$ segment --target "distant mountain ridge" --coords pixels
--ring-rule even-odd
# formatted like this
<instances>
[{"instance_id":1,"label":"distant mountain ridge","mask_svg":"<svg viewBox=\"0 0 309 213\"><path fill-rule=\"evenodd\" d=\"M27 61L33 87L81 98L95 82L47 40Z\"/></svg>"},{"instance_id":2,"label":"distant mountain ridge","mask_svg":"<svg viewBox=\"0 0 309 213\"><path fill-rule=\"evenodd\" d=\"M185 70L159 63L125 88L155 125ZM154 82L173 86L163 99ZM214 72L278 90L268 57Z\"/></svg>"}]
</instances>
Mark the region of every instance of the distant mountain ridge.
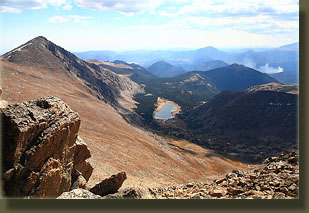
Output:
<instances>
[{"instance_id":1,"label":"distant mountain ridge","mask_svg":"<svg viewBox=\"0 0 309 213\"><path fill-rule=\"evenodd\" d=\"M191 70L194 71L192 70L203 71L208 71L214 69L228 66L229 64L221 60L211 60L213 61L208 61L199 63L192 66Z\"/></svg>"},{"instance_id":2,"label":"distant mountain ridge","mask_svg":"<svg viewBox=\"0 0 309 213\"><path fill-rule=\"evenodd\" d=\"M217 60L221 60L229 64L235 63L244 65L263 72L273 73L272 76L283 83L289 84L298 82L299 42L281 46L277 48L270 48L259 51L252 50L250 49L244 52L225 52L217 49L211 46L199 49L182 51L162 50L124 51L126 52L94 51L76 53L76 55L84 59L96 59L104 61L113 61L117 59L137 63L143 66L149 66L154 63L162 60L175 66L180 66L187 70L198 70L193 67L206 62ZM279 67L283 69L279 74Z\"/></svg>"},{"instance_id":3,"label":"distant mountain ridge","mask_svg":"<svg viewBox=\"0 0 309 213\"><path fill-rule=\"evenodd\" d=\"M247 88L251 86L264 84L273 82L277 82L278 84L278 81L266 74L250 68L237 64L232 64L232 65L211 70L204 73L203 74L208 76L220 91L224 90L239 91Z\"/></svg>"},{"instance_id":4,"label":"distant mountain ridge","mask_svg":"<svg viewBox=\"0 0 309 213\"><path fill-rule=\"evenodd\" d=\"M163 78L174 77L183 74L187 71L182 68L183 67L177 67L170 64L164 61L158 61L147 68L151 73L159 77L165 77Z\"/></svg>"}]
</instances>

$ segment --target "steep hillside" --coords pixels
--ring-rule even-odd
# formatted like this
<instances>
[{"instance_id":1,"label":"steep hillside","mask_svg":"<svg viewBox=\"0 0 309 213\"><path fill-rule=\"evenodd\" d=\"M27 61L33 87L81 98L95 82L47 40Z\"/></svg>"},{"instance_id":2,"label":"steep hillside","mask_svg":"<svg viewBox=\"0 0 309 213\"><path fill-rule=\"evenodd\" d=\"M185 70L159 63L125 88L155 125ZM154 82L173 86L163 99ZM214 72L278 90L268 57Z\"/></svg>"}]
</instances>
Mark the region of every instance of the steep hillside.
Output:
<instances>
[{"instance_id":1,"label":"steep hillside","mask_svg":"<svg viewBox=\"0 0 309 213\"><path fill-rule=\"evenodd\" d=\"M182 74L186 72L183 68L174 66L166 62L162 61L159 61L151 65L148 69L151 73L159 77L167 78L170 77L174 77Z\"/></svg>"},{"instance_id":2,"label":"steep hillside","mask_svg":"<svg viewBox=\"0 0 309 213\"><path fill-rule=\"evenodd\" d=\"M129 88L133 88L137 91L133 91L133 93L139 91L140 89L138 85L124 77L119 77L109 70L103 70L97 65L88 63L76 57L76 56L46 39L45 37L39 36L3 55L3 59L16 64L29 67L35 67L39 69L62 72L66 75L72 78L77 78L85 83L97 97L110 103L116 106L119 104L119 99L123 97L121 93Z\"/></svg>"},{"instance_id":3,"label":"steep hillside","mask_svg":"<svg viewBox=\"0 0 309 213\"><path fill-rule=\"evenodd\" d=\"M122 99L123 93L134 87L132 82L128 77L118 75L111 71L83 61L48 42L44 38L40 37L0 57L1 79L2 94L1 98L11 103L31 100L50 95L61 98L71 108L79 114L81 121L79 134L88 145L93 156L88 160L94 168L93 173L89 180L89 185L94 185L103 179L124 170L128 178L123 187L140 185L149 186L160 186L172 184L180 184L193 181L204 181L237 168L242 169L247 169L247 165L232 161L217 155L211 155L211 151L185 141L171 140L157 136L151 133L133 126L124 120L124 117L118 113L122 112L109 101L109 96L104 93L108 90L113 94L113 90L119 80L123 80L129 84L120 84L122 89L124 85L128 88L114 94L119 96L118 100ZM97 89L93 88L89 79L93 79ZM106 90L98 86L102 84L106 85ZM123 104L124 109L131 107ZM82 76L89 76L89 78L82 78ZM128 98L133 95L128 94Z\"/></svg>"},{"instance_id":4,"label":"steep hillside","mask_svg":"<svg viewBox=\"0 0 309 213\"><path fill-rule=\"evenodd\" d=\"M234 64L231 65L226 67L224 67L215 69L208 71L204 73L203 74L209 77L219 90L223 91L224 90L228 90L237 91L245 89L251 86L264 84L274 82L279 82L266 74L260 72L256 70L246 67L242 65Z\"/></svg>"},{"instance_id":5,"label":"steep hillside","mask_svg":"<svg viewBox=\"0 0 309 213\"><path fill-rule=\"evenodd\" d=\"M277 154L279 152L297 145L297 95L280 92L270 91L244 92L236 92L226 91L220 93L213 99L207 103L200 106L191 111L186 113L181 116L191 130L191 136L194 141L205 146L228 153L237 153L243 160L254 161L262 160L269 156Z\"/></svg>"}]
</instances>

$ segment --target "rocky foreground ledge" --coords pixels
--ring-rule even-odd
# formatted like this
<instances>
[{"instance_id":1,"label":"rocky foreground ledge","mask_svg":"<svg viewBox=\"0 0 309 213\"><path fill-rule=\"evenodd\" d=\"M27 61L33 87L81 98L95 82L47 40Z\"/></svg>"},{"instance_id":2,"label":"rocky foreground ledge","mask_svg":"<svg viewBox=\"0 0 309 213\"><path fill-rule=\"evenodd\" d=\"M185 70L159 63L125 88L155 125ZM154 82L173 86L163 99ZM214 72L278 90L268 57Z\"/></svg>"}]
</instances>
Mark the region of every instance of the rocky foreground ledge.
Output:
<instances>
[{"instance_id":1,"label":"rocky foreground ledge","mask_svg":"<svg viewBox=\"0 0 309 213\"><path fill-rule=\"evenodd\" d=\"M86 143L78 136L78 132L81 120L78 114L72 110L68 105L58 98L50 96L31 101L21 103L1 105L0 110L2 129L2 151L1 155L2 159L1 191L1 195L5 197L34 198L54 198L58 197L65 192L74 191L82 191L93 194L98 194L93 197L100 197L117 192L127 178L125 173L121 172L108 178L103 180L90 189L87 183L94 169L88 161L91 155ZM84 194L78 194L78 196L84 197Z\"/></svg>"},{"instance_id":2,"label":"rocky foreground ledge","mask_svg":"<svg viewBox=\"0 0 309 213\"><path fill-rule=\"evenodd\" d=\"M260 169L256 169L251 171L245 172L234 170L223 178L215 180L213 183L192 183L175 187L154 189L153 192L156 198L170 199L181 198L215 199L217 198L244 199L284 199L297 198L299 189L298 185L299 179L298 153L294 151L282 153L279 157L272 157L266 159Z\"/></svg>"},{"instance_id":3,"label":"rocky foreground ledge","mask_svg":"<svg viewBox=\"0 0 309 213\"><path fill-rule=\"evenodd\" d=\"M75 189L69 192L63 193L58 199L120 199L126 198L141 199L290 199L297 198L299 189L298 186L299 177L298 156L297 152L292 151L283 153L278 157L273 157L266 159L259 169L246 172L235 170L225 175L225 177L218 179L211 183L192 183L165 188L128 188L119 190L117 193L101 196L96 195L84 189Z\"/></svg>"}]
</instances>

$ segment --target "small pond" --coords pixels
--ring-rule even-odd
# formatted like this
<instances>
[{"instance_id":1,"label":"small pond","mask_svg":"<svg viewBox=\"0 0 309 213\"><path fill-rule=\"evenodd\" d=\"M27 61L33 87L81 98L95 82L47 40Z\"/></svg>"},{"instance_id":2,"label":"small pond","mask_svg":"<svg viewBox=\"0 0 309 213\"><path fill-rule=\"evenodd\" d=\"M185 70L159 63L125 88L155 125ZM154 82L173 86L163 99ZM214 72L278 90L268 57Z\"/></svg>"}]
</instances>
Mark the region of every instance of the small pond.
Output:
<instances>
[{"instance_id":1,"label":"small pond","mask_svg":"<svg viewBox=\"0 0 309 213\"><path fill-rule=\"evenodd\" d=\"M177 109L176 105L172 104L167 104L163 106L162 109L157 112L155 112L154 118L157 119L170 119L175 117L172 115L172 111L175 111Z\"/></svg>"}]
</instances>

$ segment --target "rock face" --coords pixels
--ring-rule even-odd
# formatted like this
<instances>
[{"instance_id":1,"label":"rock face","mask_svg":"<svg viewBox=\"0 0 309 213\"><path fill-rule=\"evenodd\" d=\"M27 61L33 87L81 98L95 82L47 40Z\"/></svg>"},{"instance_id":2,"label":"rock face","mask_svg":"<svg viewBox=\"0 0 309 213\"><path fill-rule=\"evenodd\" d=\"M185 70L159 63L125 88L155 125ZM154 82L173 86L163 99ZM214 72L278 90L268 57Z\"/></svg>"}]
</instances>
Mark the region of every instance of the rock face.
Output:
<instances>
[{"instance_id":1,"label":"rock face","mask_svg":"<svg viewBox=\"0 0 309 213\"><path fill-rule=\"evenodd\" d=\"M274 157L268 158L264 161L264 165L259 169L255 169L251 171L245 172L235 170L229 173L224 177L216 180L212 183L194 183L166 188L161 188L153 189L152 192L156 198L164 199L187 198L210 199L238 198L265 199L284 199L297 198L298 194L298 182L299 178L298 155L296 152L284 152L278 157Z\"/></svg>"},{"instance_id":2,"label":"rock face","mask_svg":"<svg viewBox=\"0 0 309 213\"><path fill-rule=\"evenodd\" d=\"M70 109L69 106L59 99L54 97L48 97L19 104L12 104L0 110L3 126L3 139L2 144L4 191L6 196L22 197L26 196L33 197L54 197L58 196L65 191L69 191L73 183L74 178L78 180L78 176L85 174L85 179L88 180L93 169L89 163L85 163L85 160L91 156L87 147L80 139L76 140L80 124L80 119L78 114ZM78 171L81 167L83 171Z\"/></svg>"},{"instance_id":3,"label":"rock face","mask_svg":"<svg viewBox=\"0 0 309 213\"><path fill-rule=\"evenodd\" d=\"M109 178L104 180L90 189L90 193L91 192L97 195L104 196L108 194L115 193L116 193L121 186L122 186L123 182L127 179L126 174L125 172L120 172L119 174L113 175Z\"/></svg>"}]
</instances>

